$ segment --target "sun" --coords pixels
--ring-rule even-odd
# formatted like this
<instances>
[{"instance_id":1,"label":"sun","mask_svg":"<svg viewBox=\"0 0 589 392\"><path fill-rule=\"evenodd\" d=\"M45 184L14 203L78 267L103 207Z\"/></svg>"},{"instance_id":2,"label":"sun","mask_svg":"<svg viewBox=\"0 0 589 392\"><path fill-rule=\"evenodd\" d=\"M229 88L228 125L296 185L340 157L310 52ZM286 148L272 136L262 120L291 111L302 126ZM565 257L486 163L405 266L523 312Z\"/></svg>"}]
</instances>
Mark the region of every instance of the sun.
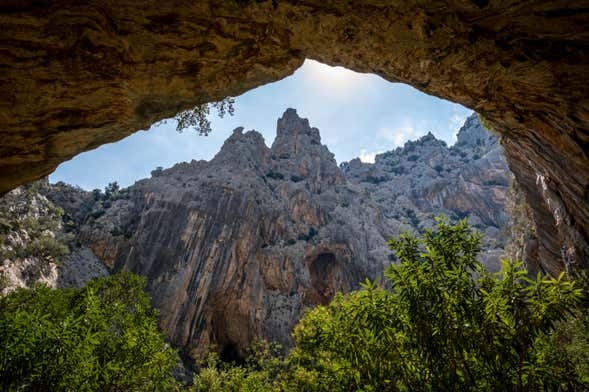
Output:
<instances>
[{"instance_id":1,"label":"sun","mask_svg":"<svg viewBox=\"0 0 589 392\"><path fill-rule=\"evenodd\" d=\"M301 68L305 78L309 80L309 82L321 88L326 88L336 92L350 91L358 87L360 83L368 79L368 76L350 70L343 67L337 66L333 67L314 60L307 59Z\"/></svg>"}]
</instances>

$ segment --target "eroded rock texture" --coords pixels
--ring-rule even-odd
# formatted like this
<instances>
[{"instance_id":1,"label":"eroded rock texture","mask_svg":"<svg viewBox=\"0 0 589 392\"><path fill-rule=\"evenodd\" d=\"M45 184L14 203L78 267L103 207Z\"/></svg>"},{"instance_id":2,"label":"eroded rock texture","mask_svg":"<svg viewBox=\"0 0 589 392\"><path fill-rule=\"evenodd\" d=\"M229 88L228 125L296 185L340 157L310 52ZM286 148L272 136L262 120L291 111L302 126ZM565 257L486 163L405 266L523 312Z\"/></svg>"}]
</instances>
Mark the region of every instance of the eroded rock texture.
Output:
<instances>
[{"instance_id":1,"label":"eroded rock texture","mask_svg":"<svg viewBox=\"0 0 589 392\"><path fill-rule=\"evenodd\" d=\"M406 223L417 231L435 224L434 218L443 214L453 221L464 218L474 227L484 234L485 248L480 257L489 270L499 270L499 259L504 253L507 223L506 204L512 179L496 136L488 132L480 123L477 114L472 114L458 132L456 145L448 147L445 142L438 140L430 133L416 141L408 142L401 148L377 155L374 164L362 163L358 158L341 166L348 180L364 187L383 210L388 218Z\"/></svg>"},{"instance_id":2,"label":"eroded rock texture","mask_svg":"<svg viewBox=\"0 0 589 392\"><path fill-rule=\"evenodd\" d=\"M105 276L109 273L102 261L97 258L90 249L75 243L73 229L77 228L73 222L62 219L63 210L55 203L49 200L44 194L59 194L61 199L69 198L64 190L76 191L74 188L49 185L48 181L43 180L19 187L0 198L0 297L20 287L33 287L39 283L52 287L82 287L91 279ZM78 199L79 195L87 192L80 191L71 199Z\"/></svg>"},{"instance_id":3,"label":"eroded rock texture","mask_svg":"<svg viewBox=\"0 0 589 392\"><path fill-rule=\"evenodd\" d=\"M366 277L372 280L381 277L385 266L394 259L386 244L388 238L408 229L418 230L434 225L433 217L443 212L453 220L465 217L488 236L482 258L489 269L495 270L504 240L505 202L510 176L496 138L484 131L474 115L460 131L457 146L449 148L430 134L401 148L378 156L375 164L364 164L355 160L339 168L326 146L322 146L319 131L289 108L277 123L277 137L269 149L258 132L236 129L213 160L178 164L169 169L152 171L152 177L110 196L82 191L60 184L54 185L47 197L65 209L67 218L77 227L79 241L90 248L113 271L125 269L147 276L150 294L161 313L160 324L172 341L196 356L213 344L229 359L242 356L250 343L258 337L290 345L290 334L305 307L330 302L335 292L355 289Z\"/></svg>"},{"instance_id":4,"label":"eroded rock texture","mask_svg":"<svg viewBox=\"0 0 589 392\"><path fill-rule=\"evenodd\" d=\"M1 138L0 154L1 192L51 172L58 164L80 152L120 138L193 105L222 98L289 75L306 57L360 71L379 74L388 80L406 82L425 92L464 104L482 114L503 137L508 162L519 181L533 211L539 239L539 253L544 268L550 271L562 270L567 262L587 267L589 250L589 100L586 85L588 79L589 5L586 1L545 0L537 1L392 1L378 0L238 1L75 1L61 0L46 2L11 0L2 2L0 20L0 125Z\"/></svg>"}]
</instances>

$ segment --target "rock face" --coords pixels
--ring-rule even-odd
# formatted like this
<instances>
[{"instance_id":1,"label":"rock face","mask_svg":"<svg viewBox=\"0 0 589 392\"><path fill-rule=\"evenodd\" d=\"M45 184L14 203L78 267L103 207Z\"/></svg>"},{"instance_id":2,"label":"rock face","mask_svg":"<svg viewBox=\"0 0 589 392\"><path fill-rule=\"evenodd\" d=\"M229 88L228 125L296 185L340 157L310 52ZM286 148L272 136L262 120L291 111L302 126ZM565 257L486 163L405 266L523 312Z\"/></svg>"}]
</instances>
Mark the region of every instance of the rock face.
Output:
<instances>
[{"instance_id":1,"label":"rock face","mask_svg":"<svg viewBox=\"0 0 589 392\"><path fill-rule=\"evenodd\" d=\"M391 255L385 243L392 227L361 186L348 184L332 155L321 142L319 132L289 108L278 122L277 136L271 148L267 148L260 133L237 128L213 160L178 164L168 170L154 171L152 178L140 181L127 190L127 196L114 201L104 214L83 225L79 237L113 270L125 269L148 276L148 284L154 303L161 310L161 325L173 341L195 355L215 343L226 358L238 358L255 338L263 337L289 345L291 331L306 306L327 303L336 291L350 291L367 277L374 278L381 274Z\"/></svg>"},{"instance_id":2,"label":"rock face","mask_svg":"<svg viewBox=\"0 0 589 392\"><path fill-rule=\"evenodd\" d=\"M63 207L72 221L77 222L79 241L90 248L113 271L126 269L146 276L154 304L161 311L161 325L172 341L196 356L214 343L225 358L240 358L251 342L259 337L289 345L291 332L306 306L328 303L336 291L354 290L362 280L380 278L385 267L393 258L386 244L388 238L405 230L432 226L434 214L445 213L452 219L466 216L489 236L484 260L491 270L496 268L497 254L503 243L502 230L506 220L504 200L509 180L509 174L496 139L483 130L476 117L470 118L460 132L458 146L450 148L430 135L391 152L380 155L373 166L355 160L338 167L332 155L321 142L319 131L297 115L295 110L289 108L277 122L277 137L269 149L259 133L237 128L212 160L178 164L168 170L154 170L150 179L143 180L111 197L84 192L60 184L47 196Z\"/></svg>"},{"instance_id":3,"label":"rock face","mask_svg":"<svg viewBox=\"0 0 589 392\"><path fill-rule=\"evenodd\" d=\"M467 218L470 224L485 235L485 251L482 256L490 270L499 270L498 260L505 245L505 228L507 223L506 202L511 176L496 136L485 130L474 113L459 131L456 144L450 147L430 133L416 141L407 142L403 148L377 155L374 164L363 163L358 159L341 165L343 171L349 180L366 188L376 202L382 207L386 217L405 223L416 229L434 226L434 217L444 214L452 220Z\"/></svg>"},{"instance_id":4,"label":"rock face","mask_svg":"<svg viewBox=\"0 0 589 392\"><path fill-rule=\"evenodd\" d=\"M306 57L363 72L373 72L388 80L404 82L430 94L464 104L482 114L502 136L507 159L531 207L536 224L541 262L546 270L556 272L571 263L586 267L589 254L589 97L586 86L589 72L589 15L584 1L544 0L531 2L437 1L414 0L399 2L375 0L353 2L340 0L278 1L160 1L74 2L63 0L44 2L3 1L0 16L0 40L3 50L0 77L0 193L51 172L58 164L80 152L111 142L196 104L217 100L290 75Z\"/></svg>"},{"instance_id":5,"label":"rock face","mask_svg":"<svg viewBox=\"0 0 589 392\"><path fill-rule=\"evenodd\" d=\"M86 284L90 279L108 275L108 270L89 248L74 243L72 229L76 227L70 220L64 225L61 208L44 196L44 192L59 193L60 188L49 185L47 181L40 181L33 184L19 187L0 198L0 296L21 287L31 287L39 283L52 287L80 287Z\"/></svg>"}]
</instances>

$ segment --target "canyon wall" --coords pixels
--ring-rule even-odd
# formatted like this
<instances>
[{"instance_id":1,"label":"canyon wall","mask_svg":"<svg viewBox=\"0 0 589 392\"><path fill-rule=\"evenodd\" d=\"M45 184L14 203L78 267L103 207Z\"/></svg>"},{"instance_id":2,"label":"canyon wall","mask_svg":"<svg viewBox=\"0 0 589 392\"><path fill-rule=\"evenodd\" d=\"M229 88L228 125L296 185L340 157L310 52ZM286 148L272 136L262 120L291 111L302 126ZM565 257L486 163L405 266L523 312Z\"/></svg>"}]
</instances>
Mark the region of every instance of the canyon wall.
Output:
<instances>
[{"instance_id":1,"label":"canyon wall","mask_svg":"<svg viewBox=\"0 0 589 392\"><path fill-rule=\"evenodd\" d=\"M160 324L170 339L195 357L214 344L226 359L242 358L249 344L258 338L277 341L288 347L291 343L290 333L306 307L328 303L337 291L346 292L357 288L364 279L380 279L386 265L396 260L386 244L387 239L406 230L416 231L433 225L435 215L444 214L454 221L465 217L486 236L480 260L491 270L496 270L505 240L505 201L511 178L496 137L484 130L474 114L458 133L458 143L450 148L430 134L397 149L377 156L375 164L362 163L357 160L337 166L332 153L321 142L319 131L297 115L295 109L288 109L277 123L277 135L271 147L267 147L260 133L237 128L212 160L180 163L166 170L155 169L151 177L123 190L110 190L106 193L87 192L62 184L52 185L46 196L65 210L67 219L74 226L78 241L91 249L111 271L128 270L148 277L148 288L155 306L161 310Z\"/></svg>"}]
</instances>

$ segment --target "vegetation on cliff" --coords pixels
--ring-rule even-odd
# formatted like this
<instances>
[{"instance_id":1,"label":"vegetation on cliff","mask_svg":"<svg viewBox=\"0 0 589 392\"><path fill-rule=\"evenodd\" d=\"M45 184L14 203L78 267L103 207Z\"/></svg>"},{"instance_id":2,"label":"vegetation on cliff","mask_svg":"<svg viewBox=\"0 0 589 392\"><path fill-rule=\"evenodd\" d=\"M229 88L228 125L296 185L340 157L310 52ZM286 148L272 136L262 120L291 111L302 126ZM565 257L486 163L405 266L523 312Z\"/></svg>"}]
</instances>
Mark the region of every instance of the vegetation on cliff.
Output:
<instances>
[{"instance_id":1,"label":"vegetation on cliff","mask_svg":"<svg viewBox=\"0 0 589 392\"><path fill-rule=\"evenodd\" d=\"M40 194L40 189L45 185L41 181L23 186L3 196L0 200L0 293L8 291L19 286L28 286L39 280L49 284L54 278L54 270L70 252L72 237L64 231L62 219L64 214L63 209L59 207Z\"/></svg>"},{"instance_id":2,"label":"vegetation on cliff","mask_svg":"<svg viewBox=\"0 0 589 392\"><path fill-rule=\"evenodd\" d=\"M338 293L331 303L308 311L293 332L295 346L285 358L276 346L262 342L252 348L252 354L241 364L224 363L214 354L205 359L189 388L193 391L377 391L488 390L579 390L589 386L587 294L586 285L560 276L554 279L539 274L531 279L521 263L505 261L500 272L491 275L476 259L482 238L463 221L455 225L440 219L434 229L424 231L421 237L406 233L388 243L400 261L387 268L384 283L366 281L360 290L346 294ZM128 272L107 278L95 279L82 289L52 290L44 286L17 290L0 300L0 390L173 390L181 387L171 374L179 358L165 342L157 326L157 314L144 291L145 279Z\"/></svg>"}]
</instances>

